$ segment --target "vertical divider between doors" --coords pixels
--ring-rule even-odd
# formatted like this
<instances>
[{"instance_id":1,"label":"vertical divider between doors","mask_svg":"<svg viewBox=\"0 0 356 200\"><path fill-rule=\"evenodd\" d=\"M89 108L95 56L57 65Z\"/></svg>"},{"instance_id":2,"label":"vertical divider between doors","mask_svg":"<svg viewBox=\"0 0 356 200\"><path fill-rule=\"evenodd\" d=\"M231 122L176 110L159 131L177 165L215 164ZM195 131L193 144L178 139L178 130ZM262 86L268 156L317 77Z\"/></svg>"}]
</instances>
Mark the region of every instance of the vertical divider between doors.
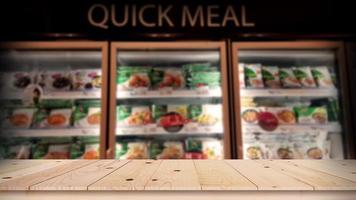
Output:
<instances>
[{"instance_id":1,"label":"vertical divider between doors","mask_svg":"<svg viewBox=\"0 0 356 200\"><path fill-rule=\"evenodd\" d=\"M234 95L234 85L233 81L234 79L233 74L232 47L232 42L230 38L226 39L226 48L227 56L226 54L227 66L227 70L228 88L229 108L229 114L230 124L229 122L230 128L230 148L231 156L232 160L237 158L237 154L236 149L237 149L236 138L236 130L235 123L232 123L235 121L234 110L235 112Z\"/></svg>"}]
</instances>

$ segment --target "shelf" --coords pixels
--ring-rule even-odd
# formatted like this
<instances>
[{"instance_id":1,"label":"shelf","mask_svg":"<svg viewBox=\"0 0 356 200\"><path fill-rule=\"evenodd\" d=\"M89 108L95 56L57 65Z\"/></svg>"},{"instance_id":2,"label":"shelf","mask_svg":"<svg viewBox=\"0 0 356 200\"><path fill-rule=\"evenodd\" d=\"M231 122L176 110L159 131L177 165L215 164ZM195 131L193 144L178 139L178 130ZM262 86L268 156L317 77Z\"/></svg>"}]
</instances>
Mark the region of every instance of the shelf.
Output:
<instances>
[{"instance_id":1,"label":"shelf","mask_svg":"<svg viewBox=\"0 0 356 200\"><path fill-rule=\"evenodd\" d=\"M43 99L96 99L101 98L101 91L99 90L95 90L97 91L75 91L61 92L57 92L45 93L42 98Z\"/></svg>"},{"instance_id":2,"label":"shelf","mask_svg":"<svg viewBox=\"0 0 356 200\"><path fill-rule=\"evenodd\" d=\"M279 125L277 129L273 131L267 131L261 128L259 125L255 124L249 125L251 124L243 124L242 127L242 131L245 132L251 132L270 133L287 133L306 132L324 131L331 132L341 132L342 130L341 125L337 122L333 122L328 124L322 125L302 125L298 124L294 125Z\"/></svg>"},{"instance_id":3,"label":"shelf","mask_svg":"<svg viewBox=\"0 0 356 200\"><path fill-rule=\"evenodd\" d=\"M101 91L99 90L95 90L97 91L73 91L53 92L48 92L42 95L41 99L97 99L101 98ZM23 99L23 93L21 92L9 92L2 96L0 99L5 100L19 100Z\"/></svg>"},{"instance_id":4,"label":"shelf","mask_svg":"<svg viewBox=\"0 0 356 200\"><path fill-rule=\"evenodd\" d=\"M191 125L187 125L180 130L179 132L175 132L173 133L165 131L162 127L157 127L156 125L152 125L133 127L117 127L116 130L116 135L121 136L150 136L171 135L184 135L188 136L191 135L200 135L204 136L209 135L223 135L223 128L222 124L220 124L212 126L196 126L192 124Z\"/></svg>"},{"instance_id":5,"label":"shelf","mask_svg":"<svg viewBox=\"0 0 356 200\"><path fill-rule=\"evenodd\" d=\"M2 135L6 137L65 137L84 136L99 136L100 134L100 129L98 128L65 128L63 129L3 129L2 131Z\"/></svg>"},{"instance_id":6,"label":"shelf","mask_svg":"<svg viewBox=\"0 0 356 200\"><path fill-rule=\"evenodd\" d=\"M153 91L153 90L144 91L140 90L141 91L117 91L117 99L134 99L155 98L198 98L221 97L222 93L220 88L216 89L206 90L157 90Z\"/></svg>"},{"instance_id":7,"label":"shelf","mask_svg":"<svg viewBox=\"0 0 356 200\"><path fill-rule=\"evenodd\" d=\"M240 92L240 96L243 97L337 97L338 93L337 89L241 89Z\"/></svg>"}]
</instances>

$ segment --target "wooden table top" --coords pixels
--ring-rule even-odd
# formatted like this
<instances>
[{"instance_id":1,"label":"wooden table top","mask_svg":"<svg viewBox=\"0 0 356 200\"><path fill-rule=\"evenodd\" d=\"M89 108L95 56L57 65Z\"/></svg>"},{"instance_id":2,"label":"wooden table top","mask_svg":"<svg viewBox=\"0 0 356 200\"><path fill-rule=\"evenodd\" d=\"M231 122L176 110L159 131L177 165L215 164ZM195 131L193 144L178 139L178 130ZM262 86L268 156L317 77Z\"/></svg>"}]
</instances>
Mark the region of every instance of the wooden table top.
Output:
<instances>
[{"instance_id":1,"label":"wooden table top","mask_svg":"<svg viewBox=\"0 0 356 200\"><path fill-rule=\"evenodd\" d=\"M220 161L200 160L98 160L94 161L84 160L8 160L0 162L0 191L27 190L34 190L49 191L58 190L62 191L75 190L108 190L112 191L121 190L188 190L192 191L209 190L216 190L254 191L258 190L267 191L274 190L301 191L324 190L351 190L356 191L356 160L288 160L255 160L224 160Z\"/></svg>"}]
</instances>

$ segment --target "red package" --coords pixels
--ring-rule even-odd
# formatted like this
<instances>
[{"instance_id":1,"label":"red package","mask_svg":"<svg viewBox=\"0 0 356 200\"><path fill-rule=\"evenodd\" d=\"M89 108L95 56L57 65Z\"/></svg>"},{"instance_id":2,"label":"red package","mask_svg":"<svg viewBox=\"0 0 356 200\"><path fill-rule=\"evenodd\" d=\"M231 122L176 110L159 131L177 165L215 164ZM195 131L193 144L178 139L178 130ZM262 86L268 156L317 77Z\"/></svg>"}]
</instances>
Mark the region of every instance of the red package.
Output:
<instances>
[{"instance_id":1,"label":"red package","mask_svg":"<svg viewBox=\"0 0 356 200\"><path fill-rule=\"evenodd\" d=\"M203 154L199 152L189 152L185 153L185 159L203 159Z\"/></svg>"}]
</instances>

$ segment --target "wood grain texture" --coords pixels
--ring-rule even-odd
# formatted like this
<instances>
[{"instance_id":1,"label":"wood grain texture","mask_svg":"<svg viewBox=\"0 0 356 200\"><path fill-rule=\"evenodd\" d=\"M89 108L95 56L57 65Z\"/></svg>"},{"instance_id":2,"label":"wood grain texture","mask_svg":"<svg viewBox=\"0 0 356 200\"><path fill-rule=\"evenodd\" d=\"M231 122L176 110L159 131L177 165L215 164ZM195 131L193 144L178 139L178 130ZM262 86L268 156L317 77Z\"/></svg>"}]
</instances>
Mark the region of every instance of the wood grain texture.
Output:
<instances>
[{"instance_id":1,"label":"wood grain texture","mask_svg":"<svg viewBox=\"0 0 356 200\"><path fill-rule=\"evenodd\" d=\"M0 183L0 190L28 190L31 186L61 175L77 169L87 165L93 163L93 161L83 160L78 160L76 161L68 162L62 165L57 166L41 171L10 180L2 183Z\"/></svg>"},{"instance_id":2,"label":"wood grain texture","mask_svg":"<svg viewBox=\"0 0 356 200\"><path fill-rule=\"evenodd\" d=\"M202 160L94 160L43 160L38 162L30 161L17 161L11 160L2 162L0 169L0 178L0 192L22 190L47 190L51 191L88 190L104 191L151 190L189 190L193 191L210 190L261 191L310 191L315 190L356 191L356 183L355 178L356 160L343 160L339 161L327 160L316 161L312 160L276 160L272 161L266 160L251 161L247 160L226 160L222 161ZM10 167L16 162L14 169Z\"/></svg>"},{"instance_id":3,"label":"wood grain texture","mask_svg":"<svg viewBox=\"0 0 356 200\"><path fill-rule=\"evenodd\" d=\"M226 192L214 191L169 191L143 191L139 192L125 191L107 191L103 192L99 191L93 191L57 192L47 191L25 192L20 192L0 192L0 199L3 200L78 200L354 200L356 195L356 191L280 191L276 192L266 191L230 191Z\"/></svg>"},{"instance_id":4,"label":"wood grain texture","mask_svg":"<svg viewBox=\"0 0 356 200\"><path fill-rule=\"evenodd\" d=\"M201 188L194 164L192 160L163 160L157 170L145 186L145 190L201 190Z\"/></svg>"},{"instance_id":5,"label":"wood grain texture","mask_svg":"<svg viewBox=\"0 0 356 200\"><path fill-rule=\"evenodd\" d=\"M356 168L355 166L345 165L340 164L336 162L330 160L320 161L300 160L296 160L294 161L290 161L287 163L293 164L320 171L328 174L331 175L337 176L342 178L347 179L356 183Z\"/></svg>"},{"instance_id":6,"label":"wood grain texture","mask_svg":"<svg viewBox=\"0 0 356 200\"><path fill-rule=\"evenodd\" d=\"M356 190L356 183L350 181L343 178L325 173L318 170L315 170L298 165L292 165L284 161L260 160L256 161L275 169L282 173L295 178L298 180L306 183L313 186L315 190Z\"/></svg>"},{"instance_id":7,"label":"wood grain texture","mask_svg":"<svg viewBox=\"0 0 356 200\"><path fill-rule=\"evenodd\" d=\"M162 160L134 160L107 176L93 184L88 187L89 190L144 190L146 184L157 170Z\"/></svg>"},{"instance_id":8,"label":"wood grain texture","mask_svg":"<svg viewBox=\"0 0 356 200\"><path fill-rule=\"evenodd\" d=\"M255 161L249 160L226 160L226 162L242 174L248 179L255 184L258 188L258 190L313 190L312 186L305 183L301 182L294 178L287 175L281 173L266 165L264 165Z\"/></svg>"},{"instance_id":9,"label":"wood grain texture","mask_svg":"<svg viewBox=\"0 0 356 200\"><path fill-rule=\"evenodd\" d=\"M199 179L200 185L201 183L202 190L257 190L256 185L252 183L242 175L233 168L227 164L223 161L205 160L196 160L194 161Z\"/></svg>"},{"instance_id":10,"label":"wood grain texture","mask_svg":"<svg viewBox=\"0 0 356 200\"><path fill-rule=\"evenodd\" d=\"M65 164L65 163L72 162L68 160L49 160L51 161L47 161L38 165L29 165L28 167L24 168L18 170L5 173L1 174L0 179L0 183L2 183L13 179L18 178L31 174L43 171L44 170L50 169L50 168Z\"/></svg>"},{"instance_id":11,"label":"wood grain texture","mask_svg":"<svg viewBox=\"0 0 356 200\"><path fill-rule=\"evenodd\" d=\"M33 166L39 165L44 163L47 161L45 160L17 160L13 159L15 160L6 160L0 161L0 175L5 173L9 173L10 172L15 171Z\"/></svg>"},{"instance_id":12,"label":"wood grain texture","mask_svg":"<svg viewBox=\"0 0 356 200\"><path fill-rule=\"evenodd\" d=\"M100 179L126 164L128 161L119 160L115 161L111 160L101 160L90 164L86 166L69 172L59 176L53 178L43 182L39 184L34 185L30 187L30 190L87 190L87 187Z\"/></svg>"}]
</instances>

